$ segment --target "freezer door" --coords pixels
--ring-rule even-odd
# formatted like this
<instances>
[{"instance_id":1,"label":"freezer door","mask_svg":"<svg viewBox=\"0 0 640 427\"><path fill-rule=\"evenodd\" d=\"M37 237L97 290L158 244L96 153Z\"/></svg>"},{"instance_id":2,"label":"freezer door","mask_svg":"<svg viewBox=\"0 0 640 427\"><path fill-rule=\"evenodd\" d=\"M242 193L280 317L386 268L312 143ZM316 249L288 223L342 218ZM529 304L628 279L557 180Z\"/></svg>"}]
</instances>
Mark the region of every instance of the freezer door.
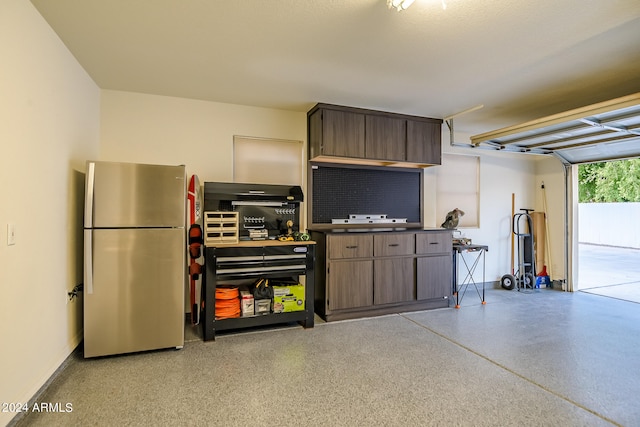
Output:
<instances>
[{"instance_id":1,"label":"freezer door","mask_svg":"<svg viewBox=\"0 0 640 427\"><path fill-rule=\"evenodd\" d=\"M111 162L91 162L87 162L85 209L85 228L142 227L185 227L186 199L185 167Z\"/></svg>"},{"instance_id":2,"label":"freezer door","mask_svg":"<svg viewBox=\"0 0 640 427\"><path fill-rule=\"evenodd\" d=\"M85 231L91 234L91 268L92 286L84 288L84 357L91 357L184 346L184 328L185 238L184 229L99 229Z\"/></svg>"}]
</instances>

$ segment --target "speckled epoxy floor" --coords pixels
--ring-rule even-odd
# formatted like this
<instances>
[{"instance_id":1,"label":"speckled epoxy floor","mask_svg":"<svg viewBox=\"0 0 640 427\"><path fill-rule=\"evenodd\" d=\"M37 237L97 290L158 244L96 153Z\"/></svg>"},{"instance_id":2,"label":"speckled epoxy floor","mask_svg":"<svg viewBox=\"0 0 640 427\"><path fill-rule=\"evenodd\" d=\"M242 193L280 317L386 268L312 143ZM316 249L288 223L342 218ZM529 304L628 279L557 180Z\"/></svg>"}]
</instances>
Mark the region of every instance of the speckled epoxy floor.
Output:
<instances>
[{"instance_id":1,"label":"speckled epoxy floor","mask_svg":"<svg viewBox=\"0 0 640 427\"><path fill-rule=\"evenodd\" d=\"M22 426L90 425L209 426L397 426L420 425L493 426L640 426L640 304L589 294L542 290L527 294L489 288L485 306L474 295L467 295L461 309L444 309L333 323L318 323L315 328L306 330L300 327L218 336L215 342L203 342L189 333L184 349L84 360L78 350L37 401L72 403L72 413L31 413L18 423Z\"/></svg>"}]
</instances>

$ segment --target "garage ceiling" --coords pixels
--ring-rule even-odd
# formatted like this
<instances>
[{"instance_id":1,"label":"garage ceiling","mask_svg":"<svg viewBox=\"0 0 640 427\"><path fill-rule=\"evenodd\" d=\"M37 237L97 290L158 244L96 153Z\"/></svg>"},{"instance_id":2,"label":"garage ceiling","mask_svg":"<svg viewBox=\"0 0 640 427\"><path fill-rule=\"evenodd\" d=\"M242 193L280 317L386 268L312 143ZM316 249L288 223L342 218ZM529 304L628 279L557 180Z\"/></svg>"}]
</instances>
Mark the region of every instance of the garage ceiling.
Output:
<instances>
[{"instance_id":1,"label":"garage ceiling","mask_svg":"<svg viewBox=\"0 0 640 427\"><path fill-rule=\"evenodd\" d=\"M560 158L564 163L571 164L627 158L640 157L640 93L635 94L546 117L471 137L472 146L486 146L499 150L514 151L528 153L553 154Z\"/></svg>"},{"instance_id":2,"label":"garage ceiling","mask_svg":"<svg viewBox=\"0 0 640 427\"><path fill-rule=\"evenodd\" d=\"M478 134L619 97L640 92L640 8L637 0L543 0L515 2L511 0L447 0L445 11L440 0L416 0L407 11L398 12L387 9L386 0L236 0L232 1L184 0L30 0L34 6L100 88L305 112L318 102L439 118L443 118L481 104L485 107L456 118L456 138L468 142L468 135Z\"/></svg>"}]
</instances>

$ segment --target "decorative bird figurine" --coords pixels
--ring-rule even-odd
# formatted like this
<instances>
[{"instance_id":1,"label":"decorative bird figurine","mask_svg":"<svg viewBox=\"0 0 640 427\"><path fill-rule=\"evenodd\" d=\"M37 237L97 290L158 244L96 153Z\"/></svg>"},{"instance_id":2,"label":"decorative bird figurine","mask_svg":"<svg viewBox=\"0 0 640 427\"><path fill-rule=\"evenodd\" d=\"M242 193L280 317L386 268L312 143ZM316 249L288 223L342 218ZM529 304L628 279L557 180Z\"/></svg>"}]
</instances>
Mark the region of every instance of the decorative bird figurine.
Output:
<instances>
[{"instance_id":1,"label":"decorative bird figurine","mask_svg":"<svg viewBox=\"0 0 640 427\"><path fill-rule=\"evenodd\" d=\"M454 229L458 226L460 217L466 214L461 210L455 207L455 209L447 213L445 220L440 226L447 229Z\"/></svg>"}]
</instances>

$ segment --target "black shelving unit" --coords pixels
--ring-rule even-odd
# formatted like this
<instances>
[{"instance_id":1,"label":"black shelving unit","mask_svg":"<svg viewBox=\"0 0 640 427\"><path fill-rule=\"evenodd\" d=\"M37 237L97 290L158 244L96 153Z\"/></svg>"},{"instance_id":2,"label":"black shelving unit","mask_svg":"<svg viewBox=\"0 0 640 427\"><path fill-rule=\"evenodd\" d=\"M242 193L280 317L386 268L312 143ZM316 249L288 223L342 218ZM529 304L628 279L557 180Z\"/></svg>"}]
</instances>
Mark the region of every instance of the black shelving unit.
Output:
<instances>
[{"instance_id":1,"label":"black shelving unit","mask_svg":"<svg viewBox=\"0 0 640 427\"><path fill-rule=\"evenodd\" d=\"M312 328L314 324L314 280L315 246L314 242L241 242L236 245L209 247L205 247L205 268L203 292L204 310L202 320L204 341L215 340L216 331L250 328L286 323L298 322L305 328ZM215 320L215 288L220 284L262 278L299 280L300 276L305 276L305 307L303 311L264 314L257 316Z\"/></svg>"}]
</instances>

